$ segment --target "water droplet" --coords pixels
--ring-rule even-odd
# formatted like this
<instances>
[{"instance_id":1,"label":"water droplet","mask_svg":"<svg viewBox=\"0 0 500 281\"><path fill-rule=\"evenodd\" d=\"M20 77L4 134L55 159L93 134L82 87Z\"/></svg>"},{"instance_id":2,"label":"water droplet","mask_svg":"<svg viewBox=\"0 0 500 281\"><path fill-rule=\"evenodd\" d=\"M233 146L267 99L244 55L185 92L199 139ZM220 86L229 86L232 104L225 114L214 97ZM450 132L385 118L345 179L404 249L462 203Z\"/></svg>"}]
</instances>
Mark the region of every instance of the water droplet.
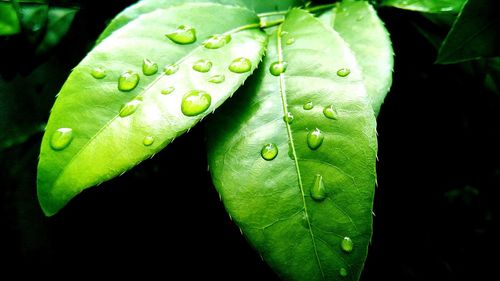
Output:
<instances>
[{"instance_id":1,"label":"water droplet","mask_svg":"<svg viewBox=\"0 0 500 281\"><path fill-rule=\"evenodd\" d=\"M153 62L148 59L144 59L143 61L142 70L144 74L144 75L149 76L156 74L158 71L158 64Z\"/></svg>"},{"instance_id":2,"label":"water droplet","mask_svg":"<svg viewBox=\"0 0 500 281\"><path fill-rule=\"evenodd\" d=\"M311 196L314 200L319 201L323 201L326 197L326 190L324 186L323 178L320 174L316 174L315 179L313 186L310 191Z\"/></svg>"},{"instance_id":3,"label":"water droplet","mask_svg":"<svg viewBox=\"0 0 500 281\"><path fill-rule=\"evenodd\" d=\"M269 69L271 74L275 76L278 76L286 71L287 67L287 62L273 62L270 66L270 68Z\"/></svg>"},{"instance_id":4,"label":"water droplet","mask_svg":"<svg viewBox=\"0 0 500 281\"><path fill-rule=\"evenodd\" d=\"M196 31L193 27L186 25L181 25L174 31L164 35L168 38L175 43L184 45L185 44L190 44L195 42L196 40Z\"/></svg>"},{"instance_id":5,"label":"water droplet","mask_svg":"<svg viewBox=\"0 0 500 281\"><path fill-rule=\"evenodd\" d=\"M167 95L173 92L175 89L174 87L168 87L166 88L162 90L161 89L161 94L166 95Z\"/></svg>"},{"instance_id":6,"label":"water droplet","mask_svg":"<svg viewBox=\"0 0 500 281\"><path fill-rule=\"evenodd\" d=\"M199 60L195 62L192 67L194 71L202 72L204 73L209 72L212 67L212 62L208 60Z\"/></svg>"},{"instance_id":7,"label":"water droplet","mask_svg":"<svg viewBox=\"0 0 500 281\"><path fill-rule=\"evenodd\" d=\"M280 31L280 36L284 36L289 34L289 32L285 31Z\"/></svg>"},{"instance_id":8,"label":"water droplet","mask_svg":"<svg viewBox=\"0 0 500 281\"><path fill-rule=\"evenodd\" d=\"M310 222L309 222L307 213L304 212L301 219L302 225L305 227L303 228L309 229L310 225L309 227Z\"/></svg>"},{"instance_id":9,"label":"water droplet","mask_svg":"<svg viewBox=\"0 0 500 281\"><path fill-rule=\"evenodd\" d=\"M105 78L107 74L105 69L101 67L96 67L91 70L91 75L96 79L101 79Z\"/></svg>"},{"instance_id":10,"label":"water droplet","mask_svg":"<svg viewBox=\"0 0 500 281\"><path fill-rule=\"evenodd\" d=\"M350 237L347 237L347 236L343 238L341 242L341 248L344 252L349 253L353 251L353 242Z\"/></svg>"},{"instance_id":11,"label":"water droplet","mask_svg":"<svg viewBox=\"0 0 500 281\"><path fill-rule=\"evenodd\" d=\"M130 115L134 113L140 105L142 101L139 99L135 99L131 101L125 104L124 104L120 110L119 115L121 117L125 117Z\"/></svg>"},{"instance_id":12,"label":"water droplet","mask_svg":"<svg viewBox=\"0 0 500 281\"><path fill-rule=\"evenodd\" d=\"M62 150L69 146L69 145L73 139L73 130L70 128L58 128L52 135L50 142L50 146L55 150Z\"/></svg>"},{"instance_id":13,"label":"water droplet","mask_svg":"<svg viewBox=\"0 0 500 281\"><path fill-rule=\"evenodd\" d=\"M340 276L345 277L349 274L348 273L347 269L343 268L340 268L339 272Z\"/></svg>"},{"instance_id":14,"label":"water droplet","mask_svg":"<svg viewBox=\"0 0 500 281\"><path fill-rule=\"evenodd\" d=\"M315 150L319 148L322 144L324 139L324 136L320 129L316 128L314 130L308 133L307 138L307 143L310 149Z\"/></svg>"},{"instance_id":15,"label":"water droplet","mask_svg":"<svg viewBox=\"0 0 500 281\"><path fill-rule=\"evenodd\" d=\"M219 74L215 75L211 77L210 77L208 81L212 83L221 83L225 81L225 76L222 74Z\"/></svg>"},{"instance_id":16,"label":"water droplet","mask_svg":"<svg viewBox=\"0 0 500 281\"><path fill-rule=\"evenodd\" d=\"M210 107L211 103L211 96L207 92L199 90L193 90L184 95L182 100L181 109L183 114L187 116L195 116L200 114L206 111Z\"/></svg>"},{"instance_id":17,"label":"water droplet","mask_svg":"<svg viewBox=\"0 0 500 281\"><path fill-rule=\"evenodd\" d=\"M313 109L314 105L313 106L313 102L309 101L311 102L308 102L303 105L303 109L305 110L309 110Z\"/></svg>"},{"instance_id":18,"label":"water droplet","mask_svg":"<svg viewBox=\"0 0 500 281\"><path fill-rule=\"evenodd\" d=\"M231 35L227 34L228 35L221 34L223 35L217 34L215 35L213 35L203 42L203 46L204 44L205 48L212 49L217 49L222 47L229 43L232 40Z\"/></svg>"},{"instance_id":19,"label":"water droplet","mask_svg":"<svg viewBox=\"0 0 500 281\"><path fill-rule=\"evenodd\" d=\"M164 70L162 71L167 75L172 75L176 73L179 69L179 65L175 64L173 64L165 66Z\"/></svg>"},{"instance_id":20,"label":"water droplet","mask_svg":"<svg viewBox=\"0 0 500 281\"><path fill-rule=\"evenodd\" d=\"M250 71L252 67L252 64L250 60L246 58L240 57L242 58L238 58L232 61L229 67L229 70L235 73L244 73Z\"/></svg>"},{"instance_id":21,"label":"water droplet","mask_svg":"<svg viewBox=\"0 0 500 281\"><path fill-rule=\"evenodd\" d=\"M130 91L132 90L138 85L140 78L138 73L131 71L127 71L123 73L119 76L118 83L118 89L121 91Z\"/></svg>"},{"instance_id":22,"label":"water droplet","mask_svg":"<svg viewBox=\"0 0 500 281\"><path fill-rule=\"evenodd\" d=\"M337 113L333 106L334 105L329 105L323 109L323 113L325 117L336 120L337 118Z\"/></svg>"},{"instance_id":23,"label":"water droplet","mask_svg":"<svg viewBox=\"0 0 500 281\"><path fill-rule=\"evenodd\" d=\"M349 75L350 73L351 72L349 68L342 68L337 71L337 75L340 77L345 77Z\"/></svg>"},{"instance_id":24,"label":"water droplet","mask_svg":"<svg viewBox=\"0 0 500 281\"><path fill-rule=\"evenodd\" d=\"M264 160L270 161L274 159L275 159L278 154L278 149L276 145L272 143L271 143L264 145L261 151L261 155Z\"/></svg>"},{"instance_id":25,"label":"water droplet","mask_svg":"<svg viewBox=\"0 0 500 281\"><path fill-rule=\"evenodd\" d=\"M146 136L143 140L143 145L146 146L150 146L154 143L155 139L153 136Z\"/></svg>"},{"instance_id":26,"label":"water droplet","mask_svg":"<svg viewBox=\"0 0 500 281\"><path fill-rule=\"evenodd\" d=\"M293 122L294 118L293 114L292 113L288 111L286 115L283 118L283 119L286 123L291 124Z\"/></svg>"},{"instance_id":27,"label":"water droplet","mask_svg":"<svg viewBox=\"0 0 500 281\"><path fill-rule=\"evenodd\" d=\"M291 45L295 43L295 38L291 37L287 39L286 43L287 45Z\"/></svg>"}]
</instances>

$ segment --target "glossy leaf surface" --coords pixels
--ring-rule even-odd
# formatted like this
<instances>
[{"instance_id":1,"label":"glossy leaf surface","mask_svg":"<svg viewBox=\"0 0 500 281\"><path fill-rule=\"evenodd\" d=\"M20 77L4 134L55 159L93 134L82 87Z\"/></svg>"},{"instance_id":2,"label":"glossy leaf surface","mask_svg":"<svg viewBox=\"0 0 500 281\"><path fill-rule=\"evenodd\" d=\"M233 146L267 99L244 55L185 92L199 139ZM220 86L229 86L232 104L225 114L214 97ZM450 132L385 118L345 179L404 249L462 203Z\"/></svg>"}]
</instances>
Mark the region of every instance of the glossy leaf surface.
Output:
<instances>
[{"instance_id":1,"label":"glossy leaf surface","mask_svg":"<svg viewBox=\"0 0 500 281\"><path fill-rule=\"evenodd\" d=\"M402 9L411 10L421 12L435 13L448 12L459 12L465 0L382 0L382 6L390 6Z\"/></svg>"}]
</instances>

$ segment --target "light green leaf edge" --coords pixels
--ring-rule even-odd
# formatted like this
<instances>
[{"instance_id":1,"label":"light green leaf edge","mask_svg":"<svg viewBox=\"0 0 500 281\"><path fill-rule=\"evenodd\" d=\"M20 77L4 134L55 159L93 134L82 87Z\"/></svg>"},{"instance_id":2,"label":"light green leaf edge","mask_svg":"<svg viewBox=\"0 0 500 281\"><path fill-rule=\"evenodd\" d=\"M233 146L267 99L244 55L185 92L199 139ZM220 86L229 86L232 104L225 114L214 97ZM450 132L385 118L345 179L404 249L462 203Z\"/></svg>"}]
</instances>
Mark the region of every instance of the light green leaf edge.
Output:
<instances>
[{"instance_id":1,"label":"light green leaf edge","mask_svg":"<svg viewBox=\"0 0 500 281\"><path fill-rule=\"evenodd\" d=\"M414 11L428 13L441 13L445 12L458 13L466 0L382 0L381 5L385 6Z\"/></svg>"}]
</instances>

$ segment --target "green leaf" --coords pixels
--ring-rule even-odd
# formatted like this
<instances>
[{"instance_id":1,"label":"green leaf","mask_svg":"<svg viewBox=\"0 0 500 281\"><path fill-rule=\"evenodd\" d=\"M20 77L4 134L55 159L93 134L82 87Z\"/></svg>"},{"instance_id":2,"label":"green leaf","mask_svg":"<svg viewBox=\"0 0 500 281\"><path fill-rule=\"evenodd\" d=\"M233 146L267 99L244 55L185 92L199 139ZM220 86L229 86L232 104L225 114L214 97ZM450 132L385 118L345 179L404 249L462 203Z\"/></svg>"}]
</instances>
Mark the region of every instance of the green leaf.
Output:
<instances>
[{"instance_id":1,"label":"green leaf","mask_svg":"<svg viewBox=\"0 0 500 281\"><path fill-rule=\"evenodd\" d=\"M48 10L48 17L47 30L44 37L40 43L39 43L36 51L38 54L46 52L58 44L62 38L66 35L71 25L76 14L77 10L72 8L63 8L55 7Z\"/></svg>"},{"instance_id":2,"label":"green leaf","mask_svg":"<svg viewBox=\"0 0 500 281\"><path fill-rule=\"evenodd\" d=\"M12 35L18 33L22 30L21 29L18 17L16 11L11 3L0 3L0 36Z\"/></svg>"},{"instance_id":3,"label":"green leaf","mask_svg":"<svg viewBox=\"0 0 500 281\"><path fill-rule=\"evenodd\" d=\"M360 1L344 0L331 12L327 12L321 16L321 19L330 23L331 25L348 44L353 52L362 70L365 86L372 103L375 114L378 115L381 106L389 90L392 83L392 75L394 63L394 54L388 32L383 23L373 8L368 2Z\"/></svg>"},{"instance_id":4,"label":"green leaf","mask_svg":"<svg viewBox=\"0 0 500 281\"><path fill-rule=\"evenodd\" d=\"M186 4L145 14L114 33L95 47L73 71L64 85L53 108L42 143L38 174L38 193L40 204L47 215L54 214L82 190L119 175L143 160L153 155L218 107L242 84L259 62L264 51L266 36L258 27L259 20L255 13L243 8L213 4ZM165 36L177 29L181 25L195 27L198 40L191 44L176 44ZM231 33L232 40L220 49L206 49L201 42L213 34ZM228 70L231 61L242 57L250 59L251 69L243 73L234 73ZM210 60L212 66L209 72L204 73L193 70L193 65L200 60ZM165 75L161 68L171 64L178 65L178 71L170 75ZM224 83L212 83L207 81L217 73L225 76ZM186 112L193 114L192 108L200 109L209 100L209 108L194 116L187 116ZM149 60L145 68L149 74L154 73L154 62L160 71L152 75L142 75L144 59ZM181 111L182 100L190 92L190 96L183 104L190 103L184 115ZM202 94L193 97L192 90L198 90ZM138 85L134 89L133 80L139 78ZM212 96L208 98L204 92Z\"/></svg>"},{"instance_id":5,"label":"green leaf","mask_svg":"<svg viewBox=\"0 0 500 281\"><path fill-rule=\"evenodd\" d=\"M357 280L362 269L371 235L373 194L375 185L376 125L372 108L362 82L361 72L352 53L339 35L303 10L293 9L287 16L281 30L272 35L262 65L243 90L212 118L208 130L209 160L213 181L229 213L247 238L276 272L285 280ZM270 74L269 67L282 57L287 64L286 71L278 77ZM353 252L347 252L340 248L345 236L353 240ZM347 77L339 77L336 70L348 67L351 71ZM334 119L327 118L325 112ZM341 277L346 272L348 277Z\"/></svg>"},{"instance_id":6,"label":"green leaf","mask_svg":"<svg viewBox=\"0 0 500 281\"><path fill-rule=\"evenodd\" d=\"M382 0L381 5L384 6L389 6L409 10L421 12L433 13L450 12L459 12L463 4L467 0Z\"/></svg>"},{"instance_id":7,"label":"green leaf","mask_svg":"<svg viewBox=\"0 0 500 281\"><path fill-rule=\"evenodd\" d=\"M444 64L456 63L478 58L500 56L500 42L498 39L498 31L500 28L500 20L498 13L500 6L496 0L468 0L465 4L462 10L444 41L438 53L437 63Z\"/></svg>"}]
</instances>

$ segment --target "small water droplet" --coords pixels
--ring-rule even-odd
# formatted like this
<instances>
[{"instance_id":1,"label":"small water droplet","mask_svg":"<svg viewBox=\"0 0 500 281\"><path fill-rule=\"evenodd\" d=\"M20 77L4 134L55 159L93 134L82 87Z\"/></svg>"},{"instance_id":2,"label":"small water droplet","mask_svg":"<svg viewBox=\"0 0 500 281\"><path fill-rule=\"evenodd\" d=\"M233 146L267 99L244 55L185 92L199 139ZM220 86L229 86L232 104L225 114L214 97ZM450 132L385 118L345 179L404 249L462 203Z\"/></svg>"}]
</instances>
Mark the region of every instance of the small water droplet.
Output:
<instances>
[{"instance_id":1,"label":"small water droplet","mask_svg":"<svg viewBox=\"0 0 500 281\"><path fill-rule=\"evenodd\" d=\"M291 124L293 122L294 118L293 114L289 111L288 111L286 115L283 118L283 119L286 123Z\"/></svg>"},{"instance_id":2,"label":"small water droplet","mask_svg":"<svg viewBox=\"0 0 500 281\"><path fill-rule=\"evenodd\" d=\"M199 72L203 72L204 73L209 72L212 67L212 62L208 60L198 60L193 64L192 69Z\"/></svg>"},{"instance_id":3,"label":"small water droplet","mask_svg":"<svg viewBox=\"0 0 500 281\"><path fill-rule=\"evenodd\" d=\"M135 99L131 101L125 104L124 104L120 110L119 115L121 117L125 117L130 115L134 113L140 105L142 101L139 99Z\"/></svg>"},{"instance_id":4,"label":"small water droplet","mask_svg":"<svg viewBox=\"0 0 500 281\"><path fill-rule=\"evenodd\" d=\"M150 146L154 143L155 139L153 136L146 136L143 140L143 145L146 146Z\"/></svg>"},{"instance_id":5,"label":"small water droplet","mask_svg":"<svg viewBox=\"0 0 500 281\"><path fill-rule=\"evenodd\" d=\"M195 28L192 27L187 25L181 25L174 31L164 35L168 38L175 43L184 45L194 43L196 40L196 32Z\"/></svg>"},{"instance_id":6,"label":"small water droplet","mask_svg":"<svg viewBox=\"0 0 500 281\"><path fill-rule=\"evenodd\" d=\"M187 116L195 116L200 114L206 111L210 107L211 103L211 96L207 92L199 90L193 90L184 95L182 100L181 107L182 113Z\"/></svg>"},{"instance_id":7,"label":"small water droplet","mask_svg":"<svg viewBox=\"0 0 500 281\"><path fill-rule=\"evenodd\" d=\"M333 106L334 105L329 105L323 109L323 113L325 117L336 120L337 118L337 113Z\"/></svg>"},{"instance_id":8,"label":"small water droplet","mask_svg":"<svg viewBox=\"0 0 500 281\"><path fill-rule=\"evenodd\" d=\"M215 34L217 35L213 35L203 42L203 46L204 44L205 48L212 49L217 49L222 47L229 43L232 40L231 35L227 34L228 35L222 34Z\"/></svg>"},{"instance_id":9,"label":"small water droplet","mask_svg":"<svg viewBox=\"0 0 500 281\"><path fill-rule=\"evenodd\" d=\"M118 83L118 89L121 91L130 91L132 90L138 85L140 78L139 74L135 72L131 71L127 71L123 73L119 76Z\"/></svg>"},{"instance_id":10,"label":"small water droplet","mask_svg":"<svg viewBox=\"0 0 500 281\"><path fill-rule=\"evenodd\" d=\"M339 272L340 276L345 277L348 275L348 272L346 268L340 268Z\"/></svg>"},{"instance_id":11,"label":"small water droplet","mask_svg":"<svg viewBox=\"0 0 500 281\"><path fill-rule=\"evenodd\" d=\"M173 92L176 89L173 87L166 87L168 88L163 88L165 89L161 90L161 94L166 95L167 95Z\"/></svg>"},{"instance_id":12,"label":"small water droplet","mask_svg":"<svg viewBox=\"0 0 500 281\"><path fill-rule=\"evenodd\" d=\"M313 102L310 101L308 102L303 105L303 109L305 110L309 110L313 109L314 105L313 106Z\"/></svg>"},{"instance_id":13,"label":"small water droplet","mask_svg":"<svg viewBox=\"0 0 500 281\"><path fill-rule=\"evenodd\" d=\"M171 64L166 66L165 67L163 71L166 75L172 75L176 73L179 69L179 65L175 64Z\"/></svg>"},{"instance_id":14,"label":"small water droplet","mask_svg":"<svg viewBox=\"0 0 500 281\"><path fill-rule=\"evenodd\" d=\"M341 242L341 248L344 252L349 253L353 251L353 242L350 237L347 237L347 236L343 238Z\"/></svg>"},{"instance_id":15,"label":"small water droplet","mask_svg":"<svg viewBox=\"0 0 500 281\"><path fill-rule=\"evenodd\" d=\"M219 74L215 75L211 77L210 77L208 81L212 83L221 83L225 81L225 76L222 74Z\"/></svg>"},{"instance_id":16,"label":"small water droplet","mask_svg":"<svg viewBox=\"0 0 500 281\"><path fill-rule=\"evenodd\" d=\"M59 128L52 134L50 142L50 147L51 145L52 149L57 150L57 151L62 150L69 146L73 139L73 130L70 128Z\"/></svg>"},{"instance_id":17,"label":"small water droplet","mask_svg":"<svg viewBox=\"0 0 500 281\"><path fill-rule=\"evenodd\" d=\"M291 45L295 43L295 38L291 37L287 39L286 43L287 45Z\"/></svg>"},{"instance_id":18,"label":"small water droplet","mask_svg":"<svg viewBox=\"0 0 500 281\"><path fill-rule=\"evenodd\" d=\"M144 75L149 76L156 74L158 71L158 64L153 62L148 59L144 59L143 61L142 70L144 74Z\"/></svg>"},{"instance_id":19,"label":"small water droplet","mask_svg":"<svg viewBox=\"0 0 500 281\"><path fill-rule=\"evenodd\" d=\"M278 150L277 146L273 143L269 143L269 144L264 145L261 151L261 155L264 160L270 161L274 159L275 159L278 154Z\"/></svg>"},{"instance_id":20,"label":"small water droplet","mask_svg":"<svg viewBox=\"0 0 500 281\"><path fill-rule=\"evenodd\" d=\"M277 76L278 76L286 71L287 67L287 62L273 62L270 66L269 70L272 75Z\"/></svg>"},{"instance_id":21,"label":"small water droplet","mask_svg":"<svg viewBox=\"0 0 500 281\"><path fill-rule=\"evenodd\" d=\"M252 67L252 64L250 60L246 58L242 57L240 58L238 58L232 61L229 67L229 70L235 73L244 73L250 71Z\"/></svg>"},{"instance_id":22,"label":"small water droplet","mask_svg":"<svg viewBox=\"0 0 500 281\"><path fill-rule=\"evenodd\" d=\"M324 186L323 178L320 174L316 174L315 179L313 186L310 191L311 196L314 200L319 201L323 201L326 197L326 190Z\"/></svg>"},{"instance_id":23,"label":"small water droplet","mask_svg":"<svg viewBox=\"0 0 500 281\"><path fill-rule=\"evenodd\" d=\"M280 31L280 36L282 36L282 37L289 34L289 32L285 31Z\"/></svg>"},{"instance_id":24,"label":"small water droplet","mask_svg":"<svg viewBox=\"0 0 500 281\"><path fill-rule=\"evenodd\" d=\"M107 74L105 69L101 67L96 67L91 70L91 75L96 79L101 79L105 78Z\"/></svg>"},{"instance_id":25,"label":"small water droplet","mask_svg":"<svg viewBox=\"0 0 500 281\"><path fill-rule=\"evenodd\" d=\"M314 130L308 133L307 138L307 143L310 149L315 150L319 148L322 144L324 139L324 136L320 129L316 128Z\"/></svg>"},{"instance_id":26,"label":"small water droplet","mask_svg":"<svg viewBox=\"0 0 500 281\"><path fill-rule=\"evenodd\" d=\"M340 77L345 77L349 75L350 73L351 72L349 68L342 68L337 71L337 75Z\"/></svg>"}]
</instances>

